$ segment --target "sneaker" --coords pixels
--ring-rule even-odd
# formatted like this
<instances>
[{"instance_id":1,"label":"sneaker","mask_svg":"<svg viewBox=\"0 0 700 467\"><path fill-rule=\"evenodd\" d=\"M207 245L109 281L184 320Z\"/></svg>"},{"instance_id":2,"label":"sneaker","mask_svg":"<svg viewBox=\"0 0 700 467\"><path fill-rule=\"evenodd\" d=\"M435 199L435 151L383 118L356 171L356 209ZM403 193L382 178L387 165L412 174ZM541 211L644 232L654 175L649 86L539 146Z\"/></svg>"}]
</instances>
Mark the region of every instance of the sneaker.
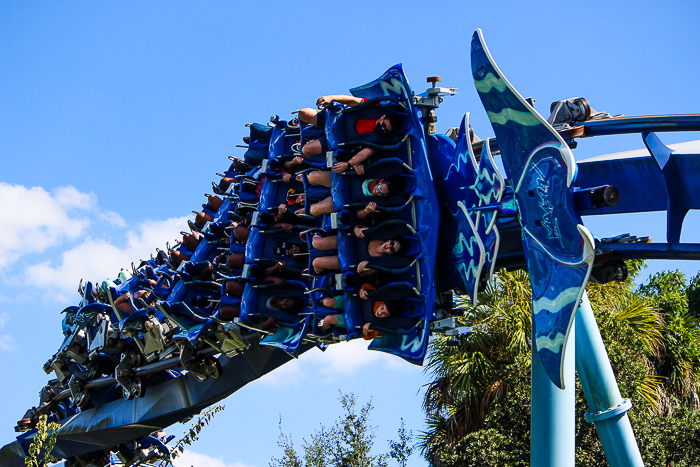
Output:
<instances>
[{"instance_id":1,"label":"sneaker","mask_svg":"<svg viewBox=\"0 0 700 467\"><path fill-rule=\"evenodd\" d=\"M188 225L191 231L196 232L200 232L201 234L201 228L196 225L195 223L190 220L188 220Z\"/></svg>"}]
</instances>

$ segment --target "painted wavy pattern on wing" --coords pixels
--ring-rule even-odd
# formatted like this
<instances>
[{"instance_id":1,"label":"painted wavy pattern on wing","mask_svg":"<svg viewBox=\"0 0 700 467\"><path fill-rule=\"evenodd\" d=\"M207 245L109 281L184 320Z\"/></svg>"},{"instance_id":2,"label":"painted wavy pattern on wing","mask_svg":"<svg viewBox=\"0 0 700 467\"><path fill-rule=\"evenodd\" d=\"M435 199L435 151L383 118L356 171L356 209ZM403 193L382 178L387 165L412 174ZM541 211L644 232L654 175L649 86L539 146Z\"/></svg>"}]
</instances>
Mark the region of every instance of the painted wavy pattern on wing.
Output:
<instances>
[{"instance_id":1,"label":"painted wavy pattern on wing","mask_svg":"<svg viewBox=\"0 0 700 467\"><path fill-rule=\"evenodd\" d=\"M453 248L450 252L450 260L461 277L464 288L469 297L475 302L478 291L478 282L486 257L483 241L478 235L477 226L478 212L468 210L479 203L479 196L472 188L477 181L477 164L468 137L468 114L462 119L455 148L455 153L446 178L450 180L451 186L461 186L463 190L455 190L444 197L446 207L458 227L458 231Z\"/></svg>"},{"instance_id":2,"label":"painted wavy pattern on wing","mask_svg":"<svg viewBox=\"0 0 700 467\"><path fill-rule=\"evenodd\" d=\"M455 155L448 171L448 178L454 174L460 174L462 179L462 183L472 186L477 180L477 171L478 165L470 143L468 140L468 123L469 115L467 112L461 122L455 147Z\"/></svg>"},{"instance_id":3,"label":"painted wavy pattern on wing","mask_svg":"<svg viewBox=\"0 0 700 467\"><path fill-rule=\"evenodd\" d=\"M401 351L405 351L416 354L424 347L425 342L428 338L428 334L424 333L417 333L416 335L410 336L406 335L402 336L402 342L400 346Z\"/></svg>"},{"instance_id":4,"label":"painted wavy pattern on wing","mask_svg":"<svg viewBox=\"0 0 700 467\"><path fill-rule=\"evenodd\" d=\"M544 296L542 297L534 303L533 312L536 315L542 312L554 314L558 312L562 307L576 301L579 297L579 287L572 287L564 290L552 299L550 299Z\"/></svg>"},{"instance_id":5,"label":"painted wavy pattern on wing","mask_svg":"<svg viewBox=\"0 0 700 467\"><path fill-rule=\"evenodd\" d=\"M401 64L397 64L390 68L381 76L375 80L361 86L350 89L351 95L359 97L366 97L370 99L379 96L387 96L396 97L400 99L405 100L407 105L412 106L411 100L408 98L411 96L410 87L406 78Z\"/></svg>"},{"instance_id":6,"label":"painted wavy pattern on wing","mask_svg":"<svg viewBox=\"0 0 700 467\"><path fill-rule=\"evenodd\" d=\"M482 151L477 172L477 179L472 188L478 194L479 200L479 206L487 205L501 201L505 187L505 182L503 178L495 164L490 148L490 139L487 139L482 146ZM479 223L483 223L484 233L489 234L495 225L498 211L483 211L481 218L477 224L478 229L482 227Z\"/></svg>"},{"instance_id":7,"label":"painted wavy pattern on wing","mask_svg":"<svg viewBox=\"0 0 700 467\"><path fill-rule=\"evenodd\" d=\"M467 213L463 203L460 203L463 213L456 218L459 224L459 232L457 241L450 254L451 260L456 267L462 278L466 290L473 303L476 303L476 299L478 292L478 284L482 269L486 260L486 254L484 245L470 217Z\"/></svg>"},{"instance_id":8,"label":"painted wavy pattern on wing","mask_svg":"<svg viewBox=\"0 0 700 467\"><path fill-rule=\"evenodd\" d=\"M266 336L261 340L260 345L270 346L279 348L285 351L291 356L296 358L304 335L308 332L310 320L306 319L293 326L283 326L276 328L275 332Z\"/></svg>"},{"instance_id":9,"label":"painted wavy pattern on wing","mask_svg":"<svg viewBox=\"0 0 700 467\"><path fill-rule=\"evenodd\" d=\"M565 335L561 333L557 333L554 339L547 336L541 336L536 339L536 345L538 349L547 350L555 354L559 354L565 342Z\"/></svg>"},{"instance_id":10,"label":"painted wavy pattern on wing","mask_svg":"<svg viewBox=\"0 0 700 467\"><path fill-rule=\"evenodd\" d=\"M590 269L586 262L577 267L551 261L550 271L552 279L541 296L535 298L533 292L533 323L536 347L541 361L553 383L559 387L563 388L563 349L568 338L570 329L573 324L573 318L578 307ZM539 277L534 277L531 281L536 282Z\"/></svg>"},{"instance_id":11,"label":"painted wavy pattern on wing","mask_svg":"<svg viewBox=\"0 0 700 467\"><path fill-rule=\"evenodd\" d=\"M523 112L508 108L504 108L501 112L487 112L489 119L492 123L496 123L504 125L508 122L513 122L525 126L535 126L540 124L540 121L534 116L528 112Z\"/></svg>"},{"instance_id":12,"label":"painted wavy pattern on wing","mask_svg":"<svg viewBox=\"0 0 700 467\"><path fill-rule=\"evenodd\" d=\"M498 232L493 230L496 218L494 211L479 211L474 208L500 201L505 185L503 178L496 167L491 154L488 139L482 146L481 162L477 163L469 140L468 121L469 114L466 114L461 123L456 143L455 153L446 178L452 186L460 186L461 190L450 193L445 198L445 206L458 226L458 231L453 248L450 253L450 258L461 278L466 292L475 304L479 290L479 284L483 275L492 276L500 239Z\"/></svg>"},{"instance_id":13,"label":"painted wavy pattern on wing","mask_svg":"<svg viewBox=\"0 0 700 467\"><path fill-rule=\"evenodd\" d=\"M500 92L503 92L507 87L506 83L498 77L497 77L492 73L486 73L479 81L475 80L475 85L479 93L489 93L493 88Z\"/></svg>"}]
</instances>

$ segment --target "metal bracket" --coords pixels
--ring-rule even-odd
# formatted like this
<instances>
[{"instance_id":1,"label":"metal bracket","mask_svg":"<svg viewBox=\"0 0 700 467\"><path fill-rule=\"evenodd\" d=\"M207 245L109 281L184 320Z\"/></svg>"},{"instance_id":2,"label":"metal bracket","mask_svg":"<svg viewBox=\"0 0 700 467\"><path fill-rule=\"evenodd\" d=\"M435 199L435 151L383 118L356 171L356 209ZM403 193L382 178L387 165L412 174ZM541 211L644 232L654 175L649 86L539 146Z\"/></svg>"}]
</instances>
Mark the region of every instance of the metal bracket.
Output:
<instances>
[{"instance_id":1,"label":"metal bracket","mask_svg":"<svg viewBox=\"0 0 700 467\"><path fill-rule=\"evenodd\" d=\"M330 213L331 229L338 230L340 226L340 220L337 212Z\"/></svg>"},{"instance_id":2,"label":"metal bracket","mask_svg":"<svg viewBox=\"0 0 700 467\"><path fill-rule=\"evenodd\" d=\"M663 175L666 185L668 193L667 224L667 241L671 246L680 242L681 233L684 219L689 210L684 193L695 189L691 186L687 186L685 179L679 176L677 162L678 158L673 150L664 145L655 133L643 132L642 137L647 148L656 162Z\"/></svg>"},{"instance_id":3,"label":"metal bracket","mask_svg":"<svg viewBox=\"0 0 700 467\"><path fill-rule=\"evenodd\" d=\"M338 273L337 275L336 273L336 289L340 290L344 290L345 288L345 282L344 277L342 273Z\"/></svg>"},{"instance_id":4,"label":"metal bracket","mask_svg":"<svg viewBox=\"0 0 700 467\"><path fill-rule=\"evenodd\" d=\"M605 410L593 413L589 412L585 414L585 420L590 423L594 423L602 421L616 416L622 414L626 412L632 408L632 402L628 399L624 399L621 403L616 406L609 408Z\"/></svg>"},{"instance_id":5,"label":"metal bracket","mask_svg":"<svg viewBox=\"0 0 700 467\"><path fill-rule=\"evenodd\" d=\"M455 95L458 89L453 87L449 88L439 87L436 84L441 81L441 77L437 76L427 77L427 82L432 84L432 87L428 88L424 93L414 96L414 105L421 108L425 116L432 110L436 109L443 101L443 96L450 95Z\"/></svg>"},{"instance_id":6,"label":"metal bracket","mask_svg":"<svg viewBox=\"0 0 700 467\"><path fill-rule=\"evenodd\" d=\"M475 328L470 326L457 326L457 317L448 317L443 319L432 321L430 323L430 331L442 334L446 336L457 336L475 332Z\"/></svg>"}]
</instances>

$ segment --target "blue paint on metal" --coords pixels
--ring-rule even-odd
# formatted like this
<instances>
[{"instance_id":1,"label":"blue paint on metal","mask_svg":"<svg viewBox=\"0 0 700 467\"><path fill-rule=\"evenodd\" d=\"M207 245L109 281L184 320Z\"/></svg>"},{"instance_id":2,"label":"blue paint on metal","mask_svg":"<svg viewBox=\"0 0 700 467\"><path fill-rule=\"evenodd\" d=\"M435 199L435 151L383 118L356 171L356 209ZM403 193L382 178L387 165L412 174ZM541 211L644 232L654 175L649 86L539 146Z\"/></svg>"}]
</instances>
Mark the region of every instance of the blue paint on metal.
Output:
<instances>
[{"instance_id":1,"label":"blue paint on metal","mask_svg":"<svg viewBox=\"0 0 700 467\"><path fill-rule=\"evenodd\" d=\"M586 121L574 127L583 126L585 136L595 136L651 132L700 131L700 115L696 114L690 114L688 115L665 115L630 117L620 117L608 119Z\"/></svg>"},{"instance_id":2,"label":"blue paint on metal","mask_svg":"<svg viewBox=\"0 0 700 467\"><path fill-rule=\"evenodd\" d=\"M564 380L566 389L562 390L553 384L546 372L541 362L536 348L533 344L532 351L531 408L531 467L573 467L575 463L575 401L576 397L575 384L575 330L572 330L566 344L568 348L564 354L566 358ZM533 334L533 343L535 339Z\"/></svg>"},{"instance_id":3,"label":"blue paint on metal","mask_svg":"<svg viewBox=\"0 0 700 467\"><path fill-rule=\"evenodd\" d=\"M621 403L614 407L598 412L594 413L590 412L586 413L584 417L587 422L594 423L611 418L615 417L628 411L632 408L632 402L628 399L624 399Z\"/></svg>"},{"instance_id":4,"label":"blue paint on metal","mask_svg":"<svg viewBox=\"0 0 700 467\"><path fill-rule=\"evenodd\" d=\"M672 150L651 134L642 134L643 138L650 152L654 153L655 157L647 156L629 157L623 154L618 158L596 158L579 162L576 184L581 187L588 187L608 184L616 187L620 192L620 202L615 206L581 210L580 215L594 215L639 212L663 211L674 205L669 196L669 192L674 192L674 198L680 199L686 209L700 209L700 190L696 190L697 176L700 171L700 154L681 150ZM661 157L662 161L657 163L656 157ZM691 151L698 146L691 145Z\"/></svg>"},{"instance_id":5,"label":"blue paint on metal","mask_svg":"<svg viewBox=\"0 0 700 467\"><path fill-rule=\"evenodd\" d=\"M676 243L672 245L664 243L622 243L620 244L608 244L602 245L602 249L614 251L616 258L625 260L630 259L663 259L686 260L700 260L700 244Z\"/></svg>"},{"instance_id":6,"label":"blue paint on metal","mask_svg":"<svg viewBox=\"0 0 700 467\"><path fill-rule=\"evenodd\" d=\"M679 173L673 151L662 143L660 139L653 133L643 133L642 136L645 144L662 171L668 192L667 219L667 240L669 244L679 243L683 221L689 209L683 192L689 192L684 186L684 179Z\"/></svg>"},{"instance_id":7,"label":"blue paint on metal","mask_svg":"<svg viewBox=\"0 0 700 467\"><path fill-rule=\"evenodd\" d=\"M620 192L620 200L617 205L579 211L581 215L595 215L638 212L660 211L666 209L668 202L667 190L660 169L650 156L612 160L584 162L578 163L578 176L575 184L581 187L590 187L608 184L615 186Z\"/></svg>"},{"instance_id":8,"label":"blue paint on metal","mask_svg":"<svg viewBox=\"0 0 700 467\"><path fill-rule=\"evenodd\" d=\"M576 318L576 369L590 409L589 413L595 424L610 467L644 466L626 411L632 406L622 398L588 299L587 294L584 294Z\"/></svg>"}]
</instances>

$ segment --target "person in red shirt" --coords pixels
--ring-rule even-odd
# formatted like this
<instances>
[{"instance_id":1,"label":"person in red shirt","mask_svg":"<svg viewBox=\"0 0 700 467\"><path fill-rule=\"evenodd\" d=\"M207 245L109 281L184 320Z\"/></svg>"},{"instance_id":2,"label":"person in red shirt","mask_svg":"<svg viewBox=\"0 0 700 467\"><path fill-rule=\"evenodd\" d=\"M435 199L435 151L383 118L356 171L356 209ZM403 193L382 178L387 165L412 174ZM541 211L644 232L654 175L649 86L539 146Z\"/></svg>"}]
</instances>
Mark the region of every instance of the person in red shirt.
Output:
<instances>
[{"instance_id":1,"label":"person in red shirt","mask_svg":"<svg viewBox=\"0 0 700 467\"><path fill-rule=\"evenodd\" d=\"M324 127L325 122L319 121L323 115L322 109L334 102L354 107L368 100L367 98L363 98L345 95L331 95L320 97L315 104L322 110L308 108L300 109L298 113L299 119L304 122L320 128ZM359 135L375 132L390 133L401 124L397 117L385 114L375 119L357 119L355 123L355 130ZM347 162L337 162L332 169L335 173L342 173L352 166L358 174L364 174L363 162L378 151L373 148L363 148ZM322 153L328 150L324 136L318 139L307 142L302 149L303 156L308 157Z\"/></svg>"}]
</instances>

